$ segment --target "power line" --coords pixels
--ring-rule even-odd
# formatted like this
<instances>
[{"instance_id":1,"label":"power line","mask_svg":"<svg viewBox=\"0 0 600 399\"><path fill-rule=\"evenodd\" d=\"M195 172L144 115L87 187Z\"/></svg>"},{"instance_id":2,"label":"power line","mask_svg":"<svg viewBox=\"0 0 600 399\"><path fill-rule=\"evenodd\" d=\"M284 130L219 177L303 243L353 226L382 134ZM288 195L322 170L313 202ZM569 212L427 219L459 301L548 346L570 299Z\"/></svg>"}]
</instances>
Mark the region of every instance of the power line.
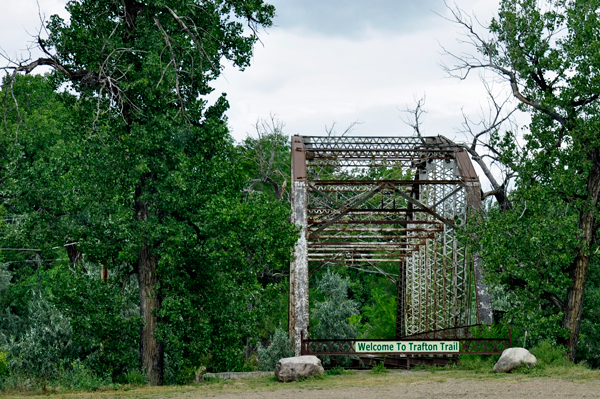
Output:
<instances>
[{"instance_id":1,"label":"power line","mask_svg":"<svg viewBox=\"0 0 600 399\"><path fill-rule=\"evenodd\" d=\"M41 251L41 249L22 248L21 248L0 248L0 251Z\"/></svg>"}]
</instances>

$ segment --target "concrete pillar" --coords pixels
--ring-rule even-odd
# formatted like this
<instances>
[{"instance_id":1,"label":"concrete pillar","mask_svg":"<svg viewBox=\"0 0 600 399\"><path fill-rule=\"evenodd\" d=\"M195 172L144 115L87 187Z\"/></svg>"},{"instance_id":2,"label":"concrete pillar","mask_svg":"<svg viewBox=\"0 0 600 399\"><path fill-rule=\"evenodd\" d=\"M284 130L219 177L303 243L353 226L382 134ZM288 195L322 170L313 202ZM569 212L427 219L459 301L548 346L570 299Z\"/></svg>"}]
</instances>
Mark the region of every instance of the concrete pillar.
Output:
<instances>
[{"instance_id":1,"label":"concrete pillar","mask_svg":"<svg viewBox=\"0 0 600 399\"><path fill-rule=\"evenodd\" d=\"M289 310L289 333L293 340L295 356L301 356L301 335L308 339L309 307L308 264L307 229L307 213L308 187L306 173L306 155L302 136L292 136L292 181L291 185L292 203L292 220L300 229L300 236L295 246L294 253L294 259L290 265L290 287Z\"/></svg>"},{"instance_id":2,"label":"concrete pillar","mask_svg":"<svg viewBox=\"0 0 600 399\"><path fill-rule=\"evenodd\" d=\"M482 260L479 254L475 253L472 255L473 261L477 304L478 320L481 324L491 325L493 321L493 310L491 296L489 292L489 288L483 281L483 275Z\"/></svg>"}]
</instances>

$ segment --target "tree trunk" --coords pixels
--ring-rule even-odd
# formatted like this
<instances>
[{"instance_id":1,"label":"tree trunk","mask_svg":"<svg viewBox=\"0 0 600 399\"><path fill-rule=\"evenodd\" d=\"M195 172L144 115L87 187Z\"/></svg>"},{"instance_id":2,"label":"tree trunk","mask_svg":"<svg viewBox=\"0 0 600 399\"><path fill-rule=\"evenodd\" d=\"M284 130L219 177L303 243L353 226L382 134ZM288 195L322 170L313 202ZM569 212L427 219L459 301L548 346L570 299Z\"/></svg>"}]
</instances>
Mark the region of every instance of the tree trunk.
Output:
<instances>
[{"instance_id":1,"label":"tree trunk","mask_svg":"<svg viewBox=\"0 0 600 399\"><path fill-rule=\"evenodd\" d=\"M569 276L571 280L571 285L567 291L567 298L565 303L562 327L569 330L569 336L566 343L569 355L571 361L575 361L583 308L584 294L587 273L589 266L590 254L590 250L595 234L594 227L596 219L596 208L600 191L600 167L599 165L600 157L597 150L592 153L591 159L593 165L588 178L587 186L590 203L585 205L587 207L580 211L579 220L579 228L581 232L582 243L575 258L572 263L569 269Z\"/></svg>"},{"instance_id":2,"label":"tree trunk","mask_svg":"<svg viewBox=\"0 0 600 399\"><path fill-rule=\"evenodd\" d=\"M158 341L155 334L155 330L157 326L157 317L156 313L160 307L160 299L156 287L158 281L158 277L156 272L157 266L157 261L148 244L144 243L140 249L137 267L138 271L139 290L140 298L140 314L144 322L140 334L140 361L143 369L147 375L149 384L152 385L163 385L164 348L162 343ZM142 201L136 200L136 221L141 222L147 220L148 212L148 204ZM136 196L138 200L141 195L141 188L136 189Z\"/></svg>"},{"instance_id":3,"label":"tree trunk","mask_svg":"<svg viewBox=\"0 0 600 399\"><path fill-rule=\"evenodd\" d=\"M163 385L164 348L162 343L158 342L155 335L155 330L157 326L157 319L156 312L160 307L160 301L155 289L158 282L158 278L156 272L156 258L151 254L148 245L144 244L140 251L138 263L138 275L140 299L140 313L144 321L144 324L141 329L140 344L140 355L142 367L145 371L148 378L148 382L152 385Z\"/></svg>"}]
</instances>

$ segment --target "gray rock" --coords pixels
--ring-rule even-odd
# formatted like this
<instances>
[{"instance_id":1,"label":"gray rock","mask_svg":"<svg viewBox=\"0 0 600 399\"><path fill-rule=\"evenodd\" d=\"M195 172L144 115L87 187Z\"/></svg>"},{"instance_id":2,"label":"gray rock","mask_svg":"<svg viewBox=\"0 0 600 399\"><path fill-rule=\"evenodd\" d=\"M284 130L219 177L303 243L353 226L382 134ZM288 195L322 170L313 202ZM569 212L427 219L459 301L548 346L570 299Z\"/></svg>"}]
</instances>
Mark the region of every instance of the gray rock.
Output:
<instances>
[{"instance_id":1,"label":"gray rock","mask_svg":"<svg viewBox=\"0 0 600 399\"><path fill-rule=\"evenodd\" d=\"M320 375L325 373L320 360L315 356L301 356L297 357L283 358L279 360L275 368L275 375L280 382L290 382L302 378L306 378L315 375Z\"/></svg>"},{"instance_id":2,"label":"gray rock","mask_svg":"<svg viewBox=\"0 0 600 399\"><path fill-rule=\"evenodd\" d=\"M521 366L521 364L525 364L530 368L537 364L537 360L535 356L530 353L526 348L509 348L503 351L502 355L498 361L495 365L493 369L495 373L506 373L511 371Z\"/></svg>"}]
</instances>

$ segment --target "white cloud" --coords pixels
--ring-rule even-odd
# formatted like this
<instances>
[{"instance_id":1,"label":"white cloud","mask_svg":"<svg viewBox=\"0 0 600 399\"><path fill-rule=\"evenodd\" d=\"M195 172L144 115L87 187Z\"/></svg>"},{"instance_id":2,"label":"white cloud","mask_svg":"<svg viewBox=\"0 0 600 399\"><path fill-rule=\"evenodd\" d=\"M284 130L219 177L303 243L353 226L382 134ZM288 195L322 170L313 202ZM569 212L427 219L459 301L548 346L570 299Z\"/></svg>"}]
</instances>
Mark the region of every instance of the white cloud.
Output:
<instances>
[{"instance_id":1,"label":"white cloud","mask_svg":"<svg viewBox=\"0 0 600 399\"><path fill-rule=\"evenodd\" d=\"M456 26L432 13L420 30L392 33L387 30L371 30L362 34L360 38L350 35L346 36L326 35L300 28L290 29L273 29L261 38L265 46L257 46L252 66L243 72L227 67L222 78L215 84L217 93L226 92L232 106L228 114L234 137L239 140L252 130L252 123L275 112L286 124L288 133L309 135L324 134L324 125L337 121L340 128L357 119L365 123L356 129L355 134L376 135L413 134L400 118L403 110L414 105L414 99L425 95L427 113L424 117L424 128L426 133L452 136L462 121L461 110L474 115L479 111L480 103L486 101L485 90L475 75L464 82L448 78L438 65L442 61L440 41L447 47L458 51Z\"/></svg>"},{"instance_id":2,"label":"white cloud","mask_svg":"<svg viewBox=\"0 0 600 399\"><path fill-rule=\"evenodd\" d=\"M324 134L324 126L336 122L340 130L357 119L365 123L355 129L355 134L374 135L411 134L411 129L401 121L402 110L413 105L415 97L426 96L426 114L423 119L424 133L452 135L462 122L461 109L474 117L479 111L480 104L485 102L485 91L476 77L462 82L447 78L438 65L441 59L439 43L456 50L459 36L456 26L430 11L445 12L442 1L434 0L418 3L386 0L370 2L367 9L362 1L342 2L294 2L274 0L278 15L276 26L260 37L265 46L257 45L252 65L242 73L229 65L215 85L217 93L226 92L231 105L228 115L234 137L239 141L251 130L253 122L274 112L284 122L288 133L309 135ZM0 45L11 57L20 52L31 39L27 33L35 34L40 26L36 0L5 1L0 18ZM481 21L488 21L497 8L497 0L463 0L458 3L463 9L474 12ZM57 12L66 19L65 0L39 0L41 10L46 17ZM347 25L360 26L360 30L350 29Z\"/></svg>"},{"instance_id":3,"label":"white cloud","mask_svg":"<svg viewBox=\"0 0 600 399\"><path fill-rule=\"evenodd\" d=\"M42 24L40 17L47 19L53 14L57 14L64 18L68 17L65 8L67 0L39 0L39 9L36 0L5 0L2 4L2 10L0 13L0 47L4 54L8 55L11 59L16 60L29 59L29 54L27 49L31 46L35 36L39 34ZM38 50L34 50L31 55L33 57L41 56Z\"/></svg>"}]
</instances>

